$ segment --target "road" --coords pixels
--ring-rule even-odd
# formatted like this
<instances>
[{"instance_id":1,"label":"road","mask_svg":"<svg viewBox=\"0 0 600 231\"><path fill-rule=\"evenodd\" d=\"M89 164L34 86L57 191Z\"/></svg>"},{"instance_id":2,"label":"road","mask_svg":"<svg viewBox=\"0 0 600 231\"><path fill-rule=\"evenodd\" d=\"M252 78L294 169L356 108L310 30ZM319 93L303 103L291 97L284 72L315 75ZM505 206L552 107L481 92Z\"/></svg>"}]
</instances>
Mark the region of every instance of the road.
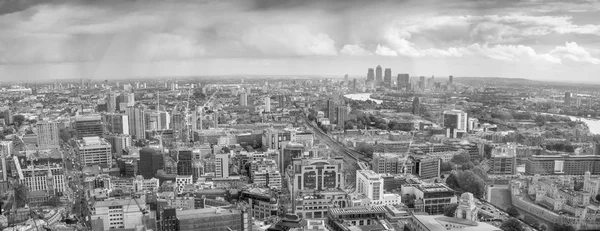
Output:
<instances>
[{"instance_id":1,"label":"road","mask_svg":"<svg viewBox=\"0 0 600 231\"><path fill-rule=\"evenodd\" d=\"M76 161L77 158L74 150L69 144L63 143L62 148L62 155L64 167L64 171L65 177L68 183L67 192L66 191L69 201L67 211L71 214L75 215L81 223L87 227L89 227L86 221L89 219L90 212L87 199L85 196L85 191L83 187L82 181L82 177L81 166Z\"/></svg>"},{"instance_id":2,"label":"road","mask_svg":"<svg viewBox=\"0 0 600 231\"><path fill-rule=\"evenodd\" d=\"M308 117L302 116L303 120L309 129L311 128L316 139L325 144L329 147L332 153L336 156L343 157L344 161L344 170L345 174L346 188L354 188L356 176L356 170L360 168L357 163L357 157L361 157L361 154L353 150L349 149L338 142L325 133L313 123L306 118Z\"/></svg>"}]
</instances>

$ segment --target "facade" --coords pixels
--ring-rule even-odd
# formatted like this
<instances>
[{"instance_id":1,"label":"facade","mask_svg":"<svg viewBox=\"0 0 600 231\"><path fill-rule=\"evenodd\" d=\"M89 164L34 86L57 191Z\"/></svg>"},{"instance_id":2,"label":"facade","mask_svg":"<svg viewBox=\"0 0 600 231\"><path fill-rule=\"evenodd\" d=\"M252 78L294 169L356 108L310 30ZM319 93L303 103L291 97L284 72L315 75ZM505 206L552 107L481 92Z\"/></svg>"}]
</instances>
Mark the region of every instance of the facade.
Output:
<instances>
[{"instance_id":1,"label":"facade","mask_svg":"<svg viewBox=\"0 0 600 231\"><path fill-rule=\"evenodd\" d=\"M374 69L372 68L368 68L367 79L366 81L373 81L375 78Z\"/></svg>"},{"instance_id":2,"label":"facade","mask_svg":"<svg viewBox=\"0 0 600 231\"><path fill-rule=\"evenodd\" d=\"M384 74L384 79L383 79L385 86L391 86L392 81L392 77L391 68L386 68Z\"/></svg>"},{"instance_id":3,"label":"facade","mask_svg":"<svg viewBox=\"0 0 600 231\"><path fill-rule=\"evenodd\" d=\"M356 188L357 192L366 195L372 201L378 201L383 200L384 189L383 188L383 178L378 174L371 170L358 170L356 177Z\"/></svg>"},{"instance_id":4,"label":"facade","mask_svg":"<svg viewBox=\"0 0 600 231\"><path fill-rule=\"evenodd\" d=\"M37 143L39 149L58 149L60 144L59 127L59 123L51 121L38 121L36 125L38 130L38 139Z\"/></svg>"},{"instance_id":5,"label":"facade","mask_svg":"<svg viewBox=\"0 0 600 231\"><path fill-rule=\"evenodd\" d=\"M125 150L132 145L132 141L131 136L123 134L110 134L112 135L107 135L107 141L111 144L112 148L112 152L116 154L117 158L123 155Z\"/></svg>"},{"instance_id":6,"label":"facade","mask_svg":"<svg viewBox=\"0 0 600 231\"><path fill-rule=\"evenodd\" d=\"M192 166L193 158L192 150L178 150L177 153L178 153L177 160L177 174L180 175L193 175L193 170Z\"/></svg>"},{"instance_id":7,"label":"facade","mask_svg":"<svg viewBox=\"0 0 600 231\"><path fill-rule=\"evenodd\" d=\"M249 210L250 215L255 218L264 219L273 216L279 215L280 205L275 194L275 192L268 189L262 188L250 188L242 191L240 195L240 200L246 201L251 206Z\"/></svg>"},{"instance_id":8,"label":"facade","mask_svg":"<svg viewBox=\"0 0 600 231\"><path fill-rule=\"evenodd\" d=\"M586 171L590 171L592 175L600 175L600 156L594 155L572 155L564 154L562 155L543 155L531 156L526 160L525 173L528 175L533 175L537 174L544 175L583 175Z\"/></svg>"},{"instance_id":9,"label":"facade","mask_svg":"<svg viewBox=\"0 0 600 231\"><path fill-rule=\"evenodd\" d=\"M337 114L336 112L337 118L337 126L343 129L344 129L345 122L348 120L348 116L349 110L348 112L348 107L343 105L337 107Z\"/></svg>"},{"instance_id":10,"label":"facade","mask_svg":"<svg viewBox=\"0 0 600 231\"><path fill-rule=\"evenodd\" d=\"M280 150L284 141L291 141L295 139L295 131L288 130L282 129L268 128L263 131L262 140L262 144L264 148L271 149Z\"/></svg>"},{"instance_id":11,"label":"facade","mask_svg":"<svg viewBox=\"0 0 600 231\"><path fill-rule=\"evenodd\" d=\"M182 193L184 189L185 186L193 184L193 179L192 175L185 175L187 176L181 175L177 175L176 178L176 185L178 192L178 193Z\"/></svg>"},{"instance_id":12,"label":"facade","mask_svg":"<svg viewBox=\"0 0 600 231\"><path fill-rule=\"evenodd\" d=\"M400 174L404 173L404 170L408 159L396 153L374 153L373 158L371 163L373 169L375 173L382 174Z\"/></svg>"},{"instance_id":13,"label":"facade","mask_svg":"<svg viewBox=\"0 0 600 231\"><path fill-rule=\"evenodd\" d=\"M157 178L145 179L141 175L137 175L133 181L134 191L137 192L144 191L144 192L148 191L153 192L158 192L159 186L159 181Z\"/></svg>"},{"instance_id":14,"label":"facade","mask_svg":"<svg viewBox=\"0 0 600 231\"><path fill-rule=\"evenodd\" d=\"M270 97L268 97L268 96L264 98L264 112L271 112L271 108Z\"/></svg>"},{"instance_id":15,"label":"facade","mask_svg":"<svg viewBox=\"0 0 600 231\"><path fill-rule=\"evenodd\" d=\"M239 105L243 107L249 106L248 105L248 96L246 92L245 91L241 93L240 92Z\"/></svg>"},{"instance_id":16,"label":"facade","mask_svg":"<svg viewBox=\"0 0 600 231\"><path fill-rule=\"evenodd\" d=\"M382 82L382 68L379 64L376 68L375 73L375 79L377 83L378 84Z\"/></svg>"},{"instance_id":17,"label":"facade","mask_svg":"<svg viewBox=\"0 0 600 231\"><path fill-rule=\"evenodd\" d=\"M459 132L466 132L467 130L467 113L459 110L453 110L449 111L444 111L443 116L443 123L445 128L449 129L449 133L447 136L452 138L456 138L456 133Z\"/></svg>"},{"instance_id":18,"label":"facade","mask_svg":"<svg viewBox=\"0 0 600 231\"><path fill-rule=\"evenodd\" d=\"M398 74L397 78L397 82L398 90L407 89L405 90L410 90L410 78L408 74Z\"/></svg>"},{"instance_id":19,"label":"facade","mask_svg":"<svg viewBox=\"0 0 600 231\"><path fill-rule=\"evenodd\" d=\"M75 130L79 138L88 137L102 137L104 132L104 128L102 123L102 119L100 115L89 115L85 116L76 116L74 123Z\"/></svg>"},{"instance_id":20,"label":"facade","mask_svg":"<svg viewBox=\"0 0 600 231\"><path fill-rule=\"evenodd\" d=\"M279 154L278 162L279 170L281 173L285 172L288 167L292 164L292 160L295 158L300 158L304 152L305 148L302 144L294 142L289 142L284 145L284 146Z\"/></svg>"},{"instance_id":21,"label":"facade","mask_svg":"<svg viewBox=\"0 0 600 231\"><path fill-rule=\"evenodd\" d=\"M300 195L295 199L294 204L295 209L294 210L297 216L304 219L321 219L326 218L328 214L328 210L331 208L344 208L349 206L347 200L348 196L347 193L342 190L338 190L336 191L324 191L306 195Z\"/></svg>"},{"instance_id":22,"label":"facade","mask_svg":"<svg viewBox=\"0 0 600 231\"><path fill-rule=\"evenodd\" d=\"M506 145L498 146L493 148L491 153L490 168L490 173L497 175L512 175L516 174L517 157L516 150L516 145L510 144Z\"/></svg>"},{"instance_id":23,"label":"facade","mask_svg":"<svg viewBox=\"0 0 600 231\"><path fill-rule=\"evenodd\" d=\"M292 168L287 171L289 181L290 192L294 192L293 196L300 191L319 191L344 188L344 182L343 165L344 163L343 158L339 157L328 159L319 158L305 159L295 159L292 164Z\"/></svg>"},{"instance_id":24,"label":"facade","mask_svg":"<svg viewBox=\"0 0 600 231\"><path fill-rule=\"evenodd\" d=\"M223 154L215 154L215 177L220 178L225 178L229 177L229 155L230 154L227 153Z\"/></svg>"},{"instance_id":25,"label":"facade","mask_svg":"<svg viewBox=\"0 0 600 231\"><path fill-rule=\"evenodd\" d=\"M181 231L223 231L232 230L247 231L252 230L252 226L251 219L246 211L237 209L228 209L216 208L209 208L189 210L176 211L176 217L178 226L176 230Z\"/></svg>"},{"instance_id":26,"label":"facade","mask_svg":"<svg viewBox=\"0 0 600 231\"><path fill-rule=\"evenodd\" d=\"M433 215L443 214L446 206L457 203L458 202L454 191L444 184L440 183L436 183L432 184L408 184L402 185L401 189L402 195L406 204L414 204L415 210L417 212L424 212Z\"/></svg>"},{"instance_id":27,"label":"facade","mask_svg":"<svg viewBox=\"0 0 600 231\"><path fill-rule=\"evenodd\" d=\"M431 155L419 156L413 155L415 156L410 156L411 163L405 164L412 167L412 173L420 177L425 179L430 178L439 177L441 173L441 163L442 161L440 157L432 156Z\"/></svg>"},{"instance_id":28,"label":"facade","mask_svg":"<svg viewBox=\"0 0 600 231\"><path fill-rule=\"evenodd\" d=\"M140 149L140 160L139 164L140 166L139 171L142 176L146 179L150 179L155 177L158 170L163 169L164 163L164 159L162 154L160 150L156 149L146 148Z\"/></svg>"},{"instance_id":29,"label":"facade","mask_svg":"<svg viewBox=\"0 0 600 231\"><path fill-rule=\"evenodd\" d=\"M329 120L333 123L336 118L337 120L336 111L337 113L336 109L337 105L334 99L328 99L327 104L327 110L328 110L326 115Z\"/></svg>"},{"instance_id":30,"label":"facade","mask_svg":"<svg viewBox=\"0 0 600 231\"><path fill-rule=\"evenodd\" d=\"M137 199L112 199L95 202L92 206L91 215L91 219L93 221L93 230L131 229L133 229L137 227L147 225L147 221L149 220L149 216L144 213L147 213L146 204L144 200L135 198ZM102 222L95 221L97 220Z\"/></svg>"},{"instance_id":31,"label":"facade","mask_svg":"<svg viewBox=\"0 0 600 231\"><path fill-rule=\"evenodd\" d=\"M56 193L60 193L64 192L66 187L64 174L63 167L59 166L48 166L41 165L37 166L28 166L28 168L21 169L24 177L20 182L25 184L28 188L30 192L34 192L38 191L49 192L52 196Z\"/></svg>"},{"instance_id":32,"label":"facade","mask_svg":"<svg viewBox=\"0 0 600 231\"><path fill-rule=\"evenodd\" d=\"M98 165L104 167L111 167L113 162L112 156L111 152L112 148L111 144L106 141L106 140L99 137L85 137L78 141L77 142L76 149L80 163L84 166Z\"/></svg>"},{"instance_id":33,"label":"facade","mask_svg":"<svg viewBox=\"0 0 600 231\"><path fill-rule=\"evenodd\" d=\"M134 139L138 139L138 140L146 138L145 134L146 126L144 111L144 109L139 107L127 107L126 112L128 116L129 124L129 133Z\"/></svg>"}]
</instances>

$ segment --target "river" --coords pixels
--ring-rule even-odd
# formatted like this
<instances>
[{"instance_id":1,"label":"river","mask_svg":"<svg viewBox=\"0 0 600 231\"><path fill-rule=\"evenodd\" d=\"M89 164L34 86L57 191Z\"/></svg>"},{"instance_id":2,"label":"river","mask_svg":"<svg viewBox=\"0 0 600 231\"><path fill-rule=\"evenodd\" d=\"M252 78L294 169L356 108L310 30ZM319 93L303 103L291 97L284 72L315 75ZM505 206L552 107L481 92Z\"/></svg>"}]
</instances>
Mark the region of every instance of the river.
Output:
<instances>
[{"instance_id":1,"label":"river","mask_svg":"<svg viewBox=\"0 0 600 231\"><path fill-rule=\"evenodd\" d=\"M356 93L354 94L348 94L343 96L346 97L346 98L354 100L363 101L369 100L373 101L378 104L380 104L383 102L382 100L374 99L370 97L372 93Z\"/></svg>"}]
</instances>

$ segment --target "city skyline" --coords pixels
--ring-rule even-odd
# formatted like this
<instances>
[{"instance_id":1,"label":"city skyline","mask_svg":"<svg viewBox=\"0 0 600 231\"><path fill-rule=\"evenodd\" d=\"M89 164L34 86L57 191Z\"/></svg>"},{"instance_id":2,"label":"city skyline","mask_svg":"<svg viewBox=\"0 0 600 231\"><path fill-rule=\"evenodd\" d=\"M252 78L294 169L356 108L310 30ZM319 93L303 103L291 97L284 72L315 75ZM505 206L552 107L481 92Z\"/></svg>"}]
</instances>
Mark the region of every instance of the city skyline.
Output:
<instances>
[{"instance_id":1,"label":"city skyline","mask_svg":"<svg viewBox=\"0 0 600 231\"><path fill-rule=\"evenodd\" d=\"M267 0L190 1L167 2L159 1L65 1L8 1L0 3L0 30L4 31L0 37L0 81L24 81L80 78L98 80L149 76L266 75L314 75L341 76L348 74L353 77L366 79L366 69L380 66L392 69L392 76L407 72L412 76L491 76L557 81L600 82L595 77L600 65L600 26L597 22L600 3L591 1L546 1L542 3L535 1L330 1L271 1Z\"/></svg>"}]
</instances>

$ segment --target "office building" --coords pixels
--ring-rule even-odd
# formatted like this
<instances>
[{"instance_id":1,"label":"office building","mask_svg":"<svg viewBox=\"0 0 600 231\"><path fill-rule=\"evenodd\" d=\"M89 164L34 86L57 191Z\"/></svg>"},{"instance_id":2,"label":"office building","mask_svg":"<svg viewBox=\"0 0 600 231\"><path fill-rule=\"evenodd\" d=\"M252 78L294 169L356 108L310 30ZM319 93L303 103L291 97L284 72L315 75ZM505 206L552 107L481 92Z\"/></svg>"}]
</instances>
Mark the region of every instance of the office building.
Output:
<instances>
[{"instance_id":1,"label":"office building","mask_svg":"<svg viewBox=\"0 0 600 231\"><path fill-rule=\"evenodd\" d=\"M382 68L379 64L376 68L375 79L377 84L381 83L382 81Z\"/></svg>"},{"instance_id":2,"label":"office building","mask_svg":"<svg viewBox=\"0 0 600 231\"><path fill-rule=\"evenodd\" d=\"M112 113L114 113L117 109L117 100L118 94L114 92L110 92L107 96L106 98L107 112Z\"/></svg>"},{"instance_id":3,"label":"office building","mask_svg":"<svg viewBox=\"0 0 600 231\"><path fill-rule=\"evenodd\" d=\"M403 157L397 153L374 153L372 161L372 167L375 173L382 174L391 174L395 175L404 173L404 169L407 162L412 163L405 157ZM408 172L412 174L412 171Z\"/></svg>"},{"instance_id":4,"label":"office building","mask_svg":"<svg viewBox=\"0 0 600 231\"><path fill-rule=\"evenodd\" d=\"M248 105L248 93L247 95L246 91L244 91L240 93L239 98L239 105L243 107L249 106Z\"/></svg>"},{"instance_id":5,"label":"office building","mask_svg":"<svg viewBox=\"0 0 600 231\"><path fill-rule=\"evenodd\" d=\"M128 115L129 123L129 134L132 135L133 139L142 140L146 138L145 136L146 124L145 120L144 109L139 107L128 107L126 110L126 114Z\"/></svg>"},{"instance_id":6,"label":"office building","mask_svg":"<svg viewBox=\"0 0 600 231\"><path fill-rule=\"evenodd\" d=\"M451 110L449 111L444 111L443 116L443 122L444 126L447 130L447 137L453 138L457 138L458 134L462 132L463 133L467 131L467 113L460 110Z\"/></svg>"},{"instance_id":7,"label":"office building","mask_svg":"<svg viewBox=\"0 0 600 231\"><path fill-rule=\"evenodd\" d=\"M450 74L448 83L451 85L453 84L453 76L451 75Z\"/></svg>"},{"instance_id":8,"label":"office building","mask_svg":"<svg viewBox=\"0 0 600 231\"><path fill-rule=\"evenodd\" d=\"M434 156L430 156L426 155L424 156L410 156L410 160L412 161L412 173L424 179L439 177L441 172L440 171L442 161L440 157Z\"/></svg>"},{"instance_id":9,"label":"office building","mask_svg":"<svg viewBox=\"0 0 600 231\"><path fill-rule=\"evenodd\" d=\"M51 195L62 194L66 189L66 183L64 174L63 167L59 165L39 165L31 166L31 165L26 168L22 169L23 179L20 179L20 183L22 183L27 186L30 192L38 192L42 191L48 193L45 195Z\"/></svg>"},{"instance_id":10,"label":"office building","mask_svg":"<svg viewBox=\"0 0 600 231\"><path fill-rule=\"evenodd\" d=\"M227 230L248 231L252 230L252 226L251 217L244 208L244 210L236 209L224 209L217 207L210 208L189 210L180 210L176 211L177 229L179 231L208 231L221 230L225 231Z\"/></svg>"},{"instance_id":11,"label":"office building","mask_svg":"<svg viewBox=\"0 0 600 231\"><path fill-rule=\"evenodd\" d=\"M76 116L74 124L75 130L77 134L77 137L81 138L88 137L102 137L104 129L102 122L102 117L99 115L87 115L85 116Z\"/></svg>"},{"instance_id":12,"label":"office building","mask_svg":"<svg viewBox=\"0 0 600 231\"><path fill-rule=\"evenodd\" d=\"M358 206L360 207L330 208L327 212L327 226L332 228L330 230L364 230L360 228L364 226L368 230L394 230L393 226L388 222L386 222L384 218L388 212L385 206ZM382 225L383 222L386 225Z\"/></svg>"},{"instance_id":13,"label":"office building","mask_svg":"<svg viewBox=\"0 0 600 231\"><path fill-rule=\"evenodd\" d=\"M390 87L392 83L392 77L391 68L386 68L384 74L384 82L385 86Z\"/></svg>"},{"instance_id":14,"label":"office building","mask_svg":"<svg viewBox=\"0 0 600 231\"><path fill-rule=\"evenodd\" d=\"M103 139L99 137L85 137L77 141L76 150L79 159L80 165L85 166L98 165L104 168L108 168L112 167L112 157L111 152L112 148L110 143Z\"/></svg>"},{"instance_id":15,"label":"office building","mask_svg":"<svg viewBox=\"0 0 600 231\"><path fill-rule=\"evenodd\" d=\"M409 205L414 205L415 212L424 212L433 215L443 214L447 206L458 203L457 198L455 195L455 191L442 183L422 183L418 184L406 184L401 186L401 191L404 199L404 204Z\"/></svg>"},{"instance_id":16,"label":"office building","mask_svg":"<svg viewBox=\"0 0 600 231\"><path fill-rule=\"evenodd\" d=\"M193 159L192 150L178 150L177 165L177 174L180 175L193 175L193 171L192 166Z\"/></svg>"},{"instance_id":17,"label":"office building","mask_svg":"<svg viewBox=\"0 0 600 231\"><path fill-rule=\"evenodd\" d=\"M544 175L583 175L587 171L591 172L592 175L600 175L600 156L596 155L575 155L563 154L561 155L539 155L531 156L526 160L525 173L528 175L533 175L537 174Z\"/></svg>"},{"instance_id":18,"label":"office building","mask_svg":"<svg viewBox=\"0 0 600 231\"><path fill-rule=\"evenodd\" d=\"M301 158L303 153L305 149L304 145L301 144L296 142L287 142L279 154L278 160L279 172L284 173L287 168L292 164L292 160L295 158Z\"/></svg>"},{"instance_id":19,"label":"office building","mask_svg":"<svg viewBox=\"0 0 600 231\"><path fill-rule=\"evenodd\" d=\"M572 94L571 92L565 92L564 100L564 104L568 106L571 104Z\"/></svg>"},{"instance_id":20,"label":"office building","mask_svg":"<svg viewBox=\"0 0 600 231\"><path fill-rule=\"evenodd\" d=\"M282 146L282 144L286 141L290 141L295 140L295 136L296 132L292 130L271 128L268 128L263 131L262 140L262 144L264 148L270 149L281 150Z\"/></svg>"},{"instance_id":21,"label":"office building","mask_svg":"<svg viewBox=\"0 0 600 231\"><path fill-rule=\"evenodd\" d=\"M185 185L192 185L193 183L193 176L191 175L177 175L175 181L177 189L179 194L183 193Z\"/></svg>"},{"instance_id":22,"label":"office building","mask_svg":"<svg viewBox=\"0 0 600 231\"><path fill-rule=\"evenodd\" d=\"M506 144L508 145L497 146L492 149L491 154L491 158L489 163L490 169L490 173L496 175L515 175L516 173L517 158L516 151L516 145L512 144Z\"/></svg>"},{"instance_id":23,"label":"office building","mask_svg":"<svg viewBox=\"0 0 600 231\"><path fill-rule=\"evenodd\" d=\"M37 143L39 149L58 149L60 145L59 126L59 122L47 121L38 121L36 125L38 130L38 138Z\"/></svg>"},{"instance_id":24,"label":"office building","mask_svg":"<svg viewBox=\"0 0 600 231\"><path fill-rule=\"evenodd\" d=\"M397 82L398 90L400 90L404 89L409 90L410 86L410 79L408 74L398 74L397 78Z\"/></svg>"},{"instance_id":25,"label":"office building","mask_svg":"<svg viewBox=\"0 0 600 231\"><path fill-rule=\"evenodd\" d=\"M419 97L414 97L412 103L412 114L415 115L419 115L420 113L420 102Z\"/></svg>"},{"instance_id":26,"label":"office building","mask_svg":"<svg viewBox=\"0 0 600 231\"><path fill-rule=\"evenodd\" d=\"M342 129L344 129L345 123L348 119L348 117L349 111L347 106L343 106L343 105L337 107L337 114L336 112L337 118L337 126L341 128Z\"/></svg>"},{"instance_id":27,"label":"office building","mask_svg":"<svg viewBox=\"0 0 600 231\"><path fill-rule=\"evenodd\" d=\"M383 200L384 189L383 188L383 178L372 170L358 170L356 177L356 192L366 195L372 201L379 201Z\"/></svg>"},{"instance_id":28,"label":"office building","mask_svg":"<svg viewBox=\"0 0 600 231\"><path fill-rule=\"evenodd\" d=\"M107 141L111 144L112 148L112 152L118 157L122 156L124 153L124 149L125 151L128 147L132 146L132 139L130 135L120 134L109 134L111 135L107 135Z\"/></svg>"},{"instance_id":29,"label":"office building","mask_svg":"<svg viewBox=\"0 0 600 231\"><path fill-rule=\"evenodd\" d=\"M264 112L271 112L271 105L270 100L271 100L269 96L268 96L264 98Z\"/></svg>"},{"instance_id":30,"label":"office building","mask_svg":"<svg viewBox=\"0 0 600 231\"><path fill-rule=\"evenodd\" d=\"M107 134L122 134L129 135L130 130L129 127L129 118L127 114L112 113L108 113L103 116L104 120L103 120L106 130Z\"/></svg>"},{"instance_id":31,"label":"office building","mask_svg":"<svg viewBox=\"0 0 600 231\"><path fill-rule=\"evenodd\" d=\"M146 203L143 199L133 198L128 199L109 199L102 201L97 201L92 205L93 209L91 211L92 230L112 230L116 229L127 230L132 230L149 225L149 224L155 220L148 215L148 210L146 207Z\"/></svg>"},{"instance_id":32,"label":"office building","mask_svg":"<svg viewBox=\"0 0 600 231\"><path fill-rule=\"evenodd\" d=\"M240 194L240 200L247 202L251 206L249 210L251 217L259 219L264 219L273 216L279 216L279 206L280 206L277 194L277 191L264 188L256 188L255 187L242 190Z\"/></svg>"},{"instance_id":33,"label":"office building","mask_svg":"<svg viewBox=\"0 0 600 231\"><path fill-rule=\"evenodd\" d=\"M367 82L375 80L374 68L373 70L373 68L369 68L368 70L367 77Z\"/></svg>"},{"instance_id":34,"label":"office building","mask_svg":"<svg viewBox=\"0 0 600 231\"><path fill-rule=\"evenodd\" d=\"M215 177L220 178L228 178L229 176L229 153L225 153L223 154L215 154Z\"/></svg>"},{"instance_id":35,"label":"office building","mask_svg":"<svg viewBox=\"0 0 600 231\"><path fill-rule=\"evenodd\" d=\"M316 190L320 191L332 189L344 188L344 177L343 168L344 162L342 157L337 157L333 158L327 159L322 158L302 159L293 159L292 168L286 172L289 184L290 192L295 192L292 194L296 194L302 191L306 191L311 192Z\"/></svg>"},{"instance_id":36,"label":"office building","mask_svg":"<svg viewBox=\"0 0 600 231\"><path fill-rule=\"evenodd\" d=\"M160 150L156 149L148 148L144 148L140 150L140 161L139 165L140 167L139 171L142 176L146 179L150 179L155 177L158 170L163 169L164 163L164 159L162 154Z\"/></svg>"},{"instance_id":37,"label":"office building","mask_svg":"<svg viewBox=\"0 0 600 231\"><path fill-rule=\"evenodd\" d=\"M327 118L329 118L332 123L333 123L336 118L336 105L337 107L335 100L331 99L328 99L327 104Z\"/></svg>"}]
</instances>

